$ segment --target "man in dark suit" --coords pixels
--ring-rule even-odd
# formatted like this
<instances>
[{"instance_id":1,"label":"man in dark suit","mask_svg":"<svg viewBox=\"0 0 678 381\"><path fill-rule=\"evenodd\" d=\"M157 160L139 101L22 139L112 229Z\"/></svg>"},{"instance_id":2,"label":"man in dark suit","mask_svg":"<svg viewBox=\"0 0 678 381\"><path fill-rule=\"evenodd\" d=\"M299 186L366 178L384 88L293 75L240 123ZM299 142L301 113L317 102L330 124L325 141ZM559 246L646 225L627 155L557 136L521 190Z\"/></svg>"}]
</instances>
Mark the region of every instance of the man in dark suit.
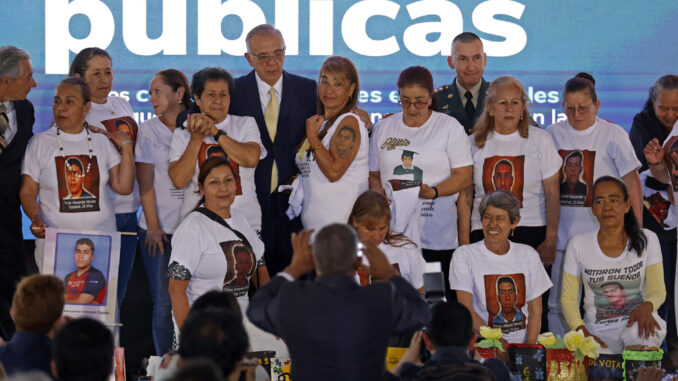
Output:
<instances>
[{"instance_id":1,"label":"man in dark suit","mask_svg":"<svg viewBox=\"0 0 678 381\"><path fill-rule=\"evenodd\" d=\"M33 105L25 98L35 85L29 53L12 46L0 47L0 180L0 233L0 333L7 341L14 332L14 325L9 315L10 306L17 282L26 273L26 269L22 231L22 220L19 197L19 192L21 184L20 165L29 140L33 134L32 130L35 118Z\"/></svg>"},{"instance_id":2,"label":"man in dark suit","mask_svg":"<svg viewBox=\"0 0 678 381\"><path fill-rule=\"evenodd\" d=\"M365 242L361 251L369 261L373 284L361 288L355 279L356 269L363 260L358 254L358 236L352 228L344 224L331 224L320 230L315 237L313 248L309 245L310 232L304 231L291 235L294 252L291 264L257 292L249 305L247 315L253 324L285 340L288 347L292 363L292 380L379 380L385 377L385 358L388 341L392 334L419 328L430 320L429 308L419 293L408 282L398 275L385 256L375 245ZM319 275L314 281L293 281L314 268Z\"/></svg>"},{"instance_id":3,"label":"man in dark suit","mask_svg":"<svg viewBox=\"0 0 678 381\"><path fill-rule=\"evenodd\" d=\"M255 182L257 195L262 211L262 239L266 247L265 258L269 272L273 275L289 264L292 250L289 241L290 223L284 213L287 207L287 197L277 192L277 186L285 183L298 172L293 158L297 148L305 137L305 121L316 113L317 86L315 81L291 74L283 71L285 55L285 44L281 32L268 24L262 24L252 29L246 37L247 47L246 60L255 69L246 75L235 80L235 91L230 104L230 114L254 117L259 128L262 142L267 152L266 157L260 160L255 171Z\"/></svg>"},{"instance_id":4,"label":"man in dark suit","mask_svg":"<svg viewBox=\"0 0 678 381\"><path fill-rule=\"evenodd\" d=\"M451 84L440 87L436 90L437 104L437 111L447 114L455 118L461 123L468 134L472 133L473 126L484 110L485 95L490 84L482 78L487 61L482 42L478 36L470 32L463 32L454 38L452 43L451 54L447 59L448 64L451 69L455 70L457 75Z\"/></svg>"}]
</instances>

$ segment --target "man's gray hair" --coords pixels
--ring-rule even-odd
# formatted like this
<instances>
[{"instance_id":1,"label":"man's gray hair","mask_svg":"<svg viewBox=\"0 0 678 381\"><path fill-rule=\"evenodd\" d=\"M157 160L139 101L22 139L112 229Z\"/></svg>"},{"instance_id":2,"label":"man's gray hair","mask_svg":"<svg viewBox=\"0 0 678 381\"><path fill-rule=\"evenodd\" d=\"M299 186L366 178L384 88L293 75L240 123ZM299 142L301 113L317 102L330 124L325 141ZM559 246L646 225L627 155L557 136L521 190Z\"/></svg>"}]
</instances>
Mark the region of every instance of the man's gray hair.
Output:
<instances>
[{"instance_id":1,"label":"man's gray hair","mask_svg":"<svg viewBox=\"0 0 678 381\"><path fill-rule=\"evenodd\" d=\"M451 56L454 56L454 50L455 44L459 42L464 43L471 43L476 41L480 41L482 46L482 40L475 33L469 32L462 32L453 39L451 46Z\"/></svg>"},{"instance_id":2,"label":"man's gray hair","mask_svg":"<svg viewBox=\"0 0 678 381\"><path fill-rule=\"evenodd\" d=\"M0 48L0 78L7 77L12 80L14 80L22 74L22 69L20 64L22 61L30 59L30 55L25 51L14 46L4 46Z\"/></svg>"},{"instance_id":3,"label":"man's gray hair","mask_svg":"<svg viewBox=\"0 0 678 381\"><path fill-rule=\"evenodd\" d=\"M247 52L251 53L250 45L250 41L253 36L258 35L271 34L275 34L279 35L282 41L283 49L285 48L284 38L280 30L279 30L270 24L260 24L249 31L246 36L246 40Z\"/></svg>"},{"instance_id":4,"label":"man's gray hair","mask_svg":"<svg viewBox=\"0 0 678 381\"><path fill-rule=\"evenodd\" d=\"M511 223L514 223L520 215L520 202L516 196L512 193L507 191L499 190L485 195L482 199L479 206L479 210L481 218L483 217L488 206L490 205L508 212Z\"/></svg>"},{"instance_id":5,"label":"man's gray hair","mask_svg":"<svg viewBox=\"0 0 678 381\"><path fill-rule=\"evenodd\" d=\"M668 74L659 78L650 89L650 98L653 104L655 103L659 94L665 91L671 91L678 90L678 75Z\"/></svg>"},{"instance_id":6,"label":"man's gray hair","mask_svg":"<svg viewBox=\"0 0 678 381\"><path fill-rule=\"evenodd\" d=\"M313 246L313 254L315 266L319 274L326 275L350 275L354 273L357 255L358 243L358 236L355 230L351 226L344 224L335 223L324 227L316 234Z\"/></svg>"}]
</instances>

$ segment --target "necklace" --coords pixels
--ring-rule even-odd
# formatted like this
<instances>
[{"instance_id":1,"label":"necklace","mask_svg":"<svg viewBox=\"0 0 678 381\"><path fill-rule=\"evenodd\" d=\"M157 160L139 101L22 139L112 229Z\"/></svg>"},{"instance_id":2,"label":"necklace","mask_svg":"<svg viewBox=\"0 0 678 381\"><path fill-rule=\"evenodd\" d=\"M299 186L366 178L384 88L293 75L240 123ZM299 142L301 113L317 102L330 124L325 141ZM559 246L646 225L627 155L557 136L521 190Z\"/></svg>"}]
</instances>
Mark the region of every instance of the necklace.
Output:
<instances>
[{"instance_id":1,"label":"necklace","mask_svg":"<svg viewBox=\"0 0 678 381\"><path fill-rule=\"evenodd\" d=\"M88 161L86 170L84 174L74 174L78 177L83 178L89 173L91 166L92 156L93 152L91 136L89 131L87 122L84 122L84 128L86 132L87 136L88 143L89 153ZM62 159L63 157L66 164L66 159L64 151L60 133L61 129L54 121L52 126L56 127L56 135L59 148Z\"/></svg>"}]
</instances>

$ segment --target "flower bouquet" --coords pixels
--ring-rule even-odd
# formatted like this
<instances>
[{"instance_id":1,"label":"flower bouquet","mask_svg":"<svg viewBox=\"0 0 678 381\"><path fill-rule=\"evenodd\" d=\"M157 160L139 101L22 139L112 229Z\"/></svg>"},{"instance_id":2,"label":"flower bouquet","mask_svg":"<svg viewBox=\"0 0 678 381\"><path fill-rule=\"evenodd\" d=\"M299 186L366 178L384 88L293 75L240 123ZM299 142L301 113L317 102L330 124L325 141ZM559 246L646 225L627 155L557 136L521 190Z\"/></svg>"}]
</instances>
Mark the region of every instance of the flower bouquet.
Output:
<instances>
[{"instance_id":1,"label":"flower bouquet","mask_svg":"<svg viewBox=\"0 0 678 381\"><path fill-rule=\"evenodd\" d=\"M503 334L500 328L491 328L483 325L480 329L480 335L484 338L475 344L476 352L482 357L486 360L495 357L497 357L498 351L504 352L503 346L500 340L503 336Z\"/></svg>"},{"instance_id":2,"label":"flower bouquet","mask_svg":"<svg viewBox=\"0 0 678 381\"><path fill-rule=\"evenodd\" d=\"M582 331L570 331L564 337L556 336L549 332L543 334L538 337L538 342L546 348L546 364L547 378L550 381L563 380L576 380L586 381L588 378L588 362L583 360L587 357L590 358L597 358L601 346L591 337L585 337Z\"/></svg>"}]
</instances>

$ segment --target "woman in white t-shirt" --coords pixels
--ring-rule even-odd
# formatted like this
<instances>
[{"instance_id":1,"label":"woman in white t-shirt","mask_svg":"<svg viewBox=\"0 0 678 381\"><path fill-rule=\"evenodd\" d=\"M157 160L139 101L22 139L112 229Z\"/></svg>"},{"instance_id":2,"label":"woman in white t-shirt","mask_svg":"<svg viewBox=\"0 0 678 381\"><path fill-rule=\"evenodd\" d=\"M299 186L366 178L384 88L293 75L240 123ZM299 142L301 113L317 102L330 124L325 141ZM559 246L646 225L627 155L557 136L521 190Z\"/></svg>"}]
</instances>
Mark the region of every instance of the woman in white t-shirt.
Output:
<instances>
[{"instance_id":1,"label":"woman in white t-shirt","mask_svg":"<svg viewBox=\"0 0 678 381\"><path fill-rule=\"evenodd\" d=\"M488 88L484 112L474 127L473 141L474 184L460 195L459 209L460 219L460 243L477 242L483 238L483 233L479 205L485 194L498 190L510 191L520 200L520 221L510 238L514 242L526 244L537 250L545 267L549 267L555 259L559 216L559 171L562 161L549 134L539 128L530 125L531 120L527 107L529 100L520 81L510 76L502 76L493 81Z\"/></svg>"},{"instance_id":2,"label":"woman in white t-shirt","mask_svg":"<svg viewBox=\"0 0 678 381\"><path fill-rule=\"evenodd\" d=\"M31 220L31 231L36 237L36 263L41 271L44 251L45 227L115 231L115 217L108 192L107 184L118 193L125 194L132 192L135 173L132 142L128 135L121 131L97 133L91 132L86 126L85 118L90 108L90 93L87 84L79 77L69 77L62 80L57 87L53 104L54 122L50 129L33 137L29 143L23 162L22 173L23 181L20 196L24 211ZM121 153L117 152L111 141L117 145Z\"/></svg>"},{"instance_id":3,"label":"woman in white t-shirt","mask_svg":"<svg viewBox=\"0 0 678 381\"><path fill-rule=\"evenodd\" d=\"M597 117L601 101L597 98L594 78L586 73L580 73L565 83L563 107L568 119L549 126L547 130L551 135L560 155L564 158L560 188L560 221L558 227L557 255L551 274L552 280L556 286L549 297L549 329L557 334L563 334L568 330L560 306L560 276L562 269L562 262L568 240L576 234L594 230L598 224L590 209L593 199L592 189L594 181L601 176L608 175L619 177L625 182L634 214L642 226L643 203L642 198L643 193L638 171L641 165L636 157L628 135L625 130L619 126Z\"/></svg>"},{"instance_id":4,"label":"woman in white t-shirt","mask_svg":"<svg viewBox=\"0 0 678 381\"><path fill-rule=\"evenodd\" d=\"M631 208L630 198L624 182L618 178L606 175L597 179L593 186L593 203L591 210L600 225L597 229L576 235L569 241L563 268L561 305L570 329L583 331L586 336L592 336L603 346L603 353L621 353L625 346L621 338L623 329L637 323L638 336L654 336L661 320L656 312L666 298L661 251L657 236L649 230L640 227ZM584 287L584 320L580 314L579 305L580 285Z\"/></svg>"},{"instance_id":5,"label":"woman in white t-shirt","mask_svg":"<svg viewBox=\"0 0 678 381\"><path fill-rule=\"evenodd\" d=\"M238 179L235 199L231 208L244 215L253 230L261 231L261 209L257 199L254 178L255 168L259 160L267 155L261 142L259 130L254 118L228 114L230 102L234 89L234 81L230 73L220 67L207 67L193 74L191 86L196 109L180 115L179 119L186 115L186 121L174 131L169 150L169 175L174 186L179 189L184 189L180 215L182 219L195 208L200 198L198 191L198 174L200 165L209 157L218 156L227 157Z\"/></svg>"},{"instance_id":6,"label":"woman in white t-shirt","mask_svg":"<svg viewBox=\"0 0 678 381\"><path fill-rule=\"evenodd\" d=\"M201 195L200 206L184 218L172 238L172 251L168 268L169 278L169 292L171 299L173 316L178 328L182 327L190 306L198 297L210 290L224 290L233 293L238 300L242 311L246 311L249 302L248 293L250 282L261 285L267 282L269 277L263 258L264 246L244 216L232 209L237 190L237 177L228 160L222 156L208 158L201 166L198 179L199 189Z\"/></svg>"},{"instance_id":7,"label":"woman in white t-shirt","mask_svg":"<svg viewBox=\"0 0 678 381\"><path fill-rule=\"evenodd\" d=\"M89 87L91 94L91 104L90 109L85 120L91 128L96 128L105 131L125 131L132 140L133 148L136 143L138 129L132 108L127 100L118 96L108 96L112 89L114 76L111 56L104 50L93 46L82 50L75 56L69 70L69 75L83 78ZM134 189L131 194L120 194L113 189L109 192L115 214L117 231L129 233L137 233L138 224L137 213L140 205L138 187L135 181ZM137 245L137 237L133 234L121 235L120 258L119 262L117 296L119 309L126 293L127 284L132 271Z\"/></svg>"},{"instance_id":8,"label":"woman in white t-shirt","mask_svg":"<svg viewBox=\"0 0 678 381\"><path fill-rule=\"evenodd\" d=\"M300 171L300 179L303 189L301 220L305 229L318 231L326 225L333 223L345 223L348 219L353 204L359 195L368 189L368 132L361 118L351 111L356 107L359 94L359 76L354 64L347 57L332 56L326 59L320 68L318 84L318 114L306 120L306 139L301 145L295 157L295 161Z\"/></svg>"},{"instance_id":9,"label":"woman in white t-shirt","mask_svg":"<svg viewBox=\"0 0 678 381\"><path fill-rule=\"evenodd\" d=\"M458 192L471 184L472 172L471 146L463 127L451 116L431 110L434 94L433 79L430 72L422 66L414 66L401 71L397 83L402 111L381 121L374 127L370 142L370 189L383 194L386 187L393 187L392 201L397 209L407 209L403 204L417 202L413 216L404 231L416 242L420 239L424 259L429 262L441 262L447 284L449 264L454 250L458 247L456 201ZM398 197L412 187L419 187L418 198ZM447 285L448 298L453 297Z\"/></svg>"},{"instance_id":10,"label":"woman in white t-shirt","mask_svg":"<svg viewBox=\"0 0 678 381\"><path fill-rule=\"evenodd\" d=\"M361 241L370 241L382 251L399 274L423 294L424 290L423 277L425 262L418 247L408 237L390 230L391 213L388 201L383 195L373 191L367 191L359 196L354 205L348 223L355 228Z\"/></svg>"},{"instance_id":11,"label":"woman in white t-shirt","mask_svg":"<svg viewBox=\"0 0 678 381\"><path fill-rule=\"evenodd\" d=\"M520 201L511 191L496 191L484 196L479 205L484 237L482 241L460 247L455 251L450 269L450 285L456 292L458 301L472 312L474 328L477 332L482 325L501 329L506 340L511 343L520 343L535 344L540 331L542 308L541 295L550 288L552 284L540 260L539 254L530 246L510 241L508 236L518 225L520 218Z\"/></svg>"},{"instance_id":12,"label":"woman in white t-shirt","mask_svg":"<svg viewBox=\"0 0 678 381\"><path fill-rule=\"evenodd\" d=\"M139 222L140 253L145 267L153 302L153 337L157 354L161 355L169 351L172 345L172 334L171 305L168 292L168 282L167 269L171 252L170 240L179 222L179 213L183 198L183 190L174 188L168 174L168 154L172 133L176 127L176 119L179 114L192 105L189 81L181 71L169 69L157 73L149 85L150 102L157 116L141 124L135 149L135 156L140 197L143 210Z\"/></svg>"}]
</instances>

